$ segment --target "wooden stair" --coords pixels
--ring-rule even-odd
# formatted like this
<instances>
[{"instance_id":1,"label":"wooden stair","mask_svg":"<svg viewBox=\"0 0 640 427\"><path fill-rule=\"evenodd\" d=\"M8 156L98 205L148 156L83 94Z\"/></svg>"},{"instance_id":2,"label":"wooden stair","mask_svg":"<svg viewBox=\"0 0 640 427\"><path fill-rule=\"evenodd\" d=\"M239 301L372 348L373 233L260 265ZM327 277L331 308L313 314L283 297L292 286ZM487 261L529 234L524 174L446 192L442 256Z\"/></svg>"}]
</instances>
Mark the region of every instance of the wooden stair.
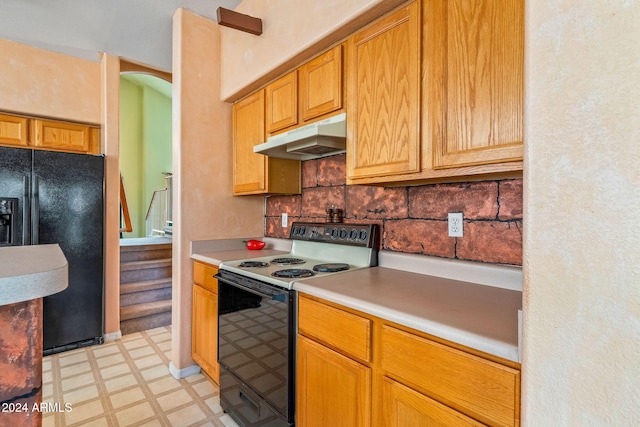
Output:
<instances>
[{"instance_id":1,"label":"wooden stair","mask_svg":"<svg viewBox=\"0 0 640 427\"><path fill-rule=\"evenodd\" d=\"M171 324L172 287L171 244L167 239L152 239L127 239L121 240L120 253L120 328L123 335Z\"/></svg>"}]
</instances>

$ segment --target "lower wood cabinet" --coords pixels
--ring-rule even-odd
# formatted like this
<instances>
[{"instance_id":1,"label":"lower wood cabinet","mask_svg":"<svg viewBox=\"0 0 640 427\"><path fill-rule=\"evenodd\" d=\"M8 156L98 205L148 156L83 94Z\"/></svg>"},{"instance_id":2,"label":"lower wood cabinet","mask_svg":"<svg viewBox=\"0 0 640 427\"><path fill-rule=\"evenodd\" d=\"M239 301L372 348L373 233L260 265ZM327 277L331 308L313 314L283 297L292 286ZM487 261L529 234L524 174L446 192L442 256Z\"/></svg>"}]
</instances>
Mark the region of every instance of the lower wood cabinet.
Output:
<instances>
[{"instance_id":1,"label":"lower wood cabinet","mask_svg":"<svg viewBox=\"0 0 640 427\"><path fill-rule=\"evenodd\" d=\"M392 427L421 427L425 426L436 427L459 427L480 426L484 425L414 390L384 376L381 382L380 412L381 416L380 425Z\"/></svg>"},{"instance_id":2,"label":"lower wood cabinet","mask_svg":"<svg viewBox=\"0 0 640 427\"><path fill-rule=\"evenodd\" d=\"M219 366L217 359L218 300L217 279L213 278L219 269L215 266L194 260L193 271L194 282L193 291L192 318L192 358L210 378L219 384Z\"/></svg>"},{"instance_id":3,"label":"lower wood cabinet","mask_svg":"<svg viewBox=\"0 0 640 427\"><path fill-rule=\"evenodd\" d=\"M388 321L304 294L299 294L297 382L297 425L302 427L335 425L346 426L391 426L395 427L442 426L519 426L520 378L520 364L470 349Z\"/></svg>"},{"instance_id":4,"label":"lower wood cabinet","mask_svg":"<svg viewBox=\"0 0 640 427\"><path fill-rule=\"evenodd\" d=\"M348 427L364 427L370 425L371 403L371 368L355 361L314 341L299 335L297 354L297 412L296 417L298 426L317 427L335 426Z\"/></svg>"}]
</instances>

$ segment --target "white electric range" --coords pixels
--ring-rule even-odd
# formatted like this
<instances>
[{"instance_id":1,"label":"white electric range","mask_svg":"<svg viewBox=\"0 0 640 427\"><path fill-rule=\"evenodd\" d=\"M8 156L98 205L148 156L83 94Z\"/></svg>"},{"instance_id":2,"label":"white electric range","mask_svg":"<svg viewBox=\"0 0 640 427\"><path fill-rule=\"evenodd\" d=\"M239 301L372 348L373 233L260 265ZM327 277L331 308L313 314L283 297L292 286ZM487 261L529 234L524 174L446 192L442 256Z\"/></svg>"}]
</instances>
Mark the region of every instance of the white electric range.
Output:
<instances>
[{"instance_id":1,"label":"white electric range","mask_svg":"<svg viewBox=\"0 0 640 427\"><path fill-rule=\"evenodd\" d=\"M295 372L297 299L293 284L297 280L337 274L377 265L378 228L375 224L316 223L294 222L291 230L292 248L288 254L222 262L217 275L218 283L218 361L220 365L220 405L239 425L268 425L272 427L290 427L294 425L295 413Z\"/></svg>"},{"instance_id":2,"label":"white electric range","mask_svg":"<svg viewBox=\"0 0 640 427\"><path fill-rule=\"evenodd\" d=\"M221 271L227 271L287 289L291 289L297 279L323 276L377 265L378 224L313 223L295 222L292 226L290 236L292 243L291 251L285 254L221 262L219 267Z\"/></svg>"}]
</instances>

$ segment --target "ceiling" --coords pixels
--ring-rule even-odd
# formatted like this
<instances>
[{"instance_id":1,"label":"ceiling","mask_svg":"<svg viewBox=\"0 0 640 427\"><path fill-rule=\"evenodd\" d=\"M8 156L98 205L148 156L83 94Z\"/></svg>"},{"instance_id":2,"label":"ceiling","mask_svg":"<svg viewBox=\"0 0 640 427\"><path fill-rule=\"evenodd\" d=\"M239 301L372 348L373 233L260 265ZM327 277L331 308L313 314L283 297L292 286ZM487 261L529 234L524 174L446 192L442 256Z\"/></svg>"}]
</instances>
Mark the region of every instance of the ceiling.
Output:
<instances>
[{"instance_id":1,"label":"ceiling","mask_svg":"<svg viewBox=\"0 0 640 427\"><path fill-rule=\"evenodd\" d=\"M216 11L219 6L234 10L241 0L38 0L0 0L0 38L94 61L99 61L99 53L104 52L171 73L172 53L172 16L178 8L184 8L196 14L216 21Z\"/></svg>"}]
</instances>

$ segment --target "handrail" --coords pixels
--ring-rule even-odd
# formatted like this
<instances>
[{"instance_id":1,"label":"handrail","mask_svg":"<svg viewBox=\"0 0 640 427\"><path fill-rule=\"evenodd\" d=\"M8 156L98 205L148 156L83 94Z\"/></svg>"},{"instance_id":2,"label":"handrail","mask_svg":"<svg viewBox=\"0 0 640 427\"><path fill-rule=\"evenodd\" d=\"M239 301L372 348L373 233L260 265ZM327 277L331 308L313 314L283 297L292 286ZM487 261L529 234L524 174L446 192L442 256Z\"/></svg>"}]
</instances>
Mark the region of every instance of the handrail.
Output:
<instances>
[{"instance_id":1,"label":"handrail","mask_svg":"<svg viewBox=\"0 0 640 427\"><path fill-rule=\"evenodd\" d=\"M168 214L167 202L168 188L154 190L145 218L146 228L146 235L150 237L157 234L164 235L163 227L165 226L168 218L167 214Z\"/></svg>"},{"instance_id":2,"label":"handrail","mask_svg":"<svg viewBox=\"0 0 640 427\"><path fill-rule=\"evenodd\" d=\"M125 226L120 228L120 233L125 232L132 232L133 230L131 222L129 210L126 197L123 181L122 175L120 175L120 202L121 210Z\"/></svg>"}]
</instances>

